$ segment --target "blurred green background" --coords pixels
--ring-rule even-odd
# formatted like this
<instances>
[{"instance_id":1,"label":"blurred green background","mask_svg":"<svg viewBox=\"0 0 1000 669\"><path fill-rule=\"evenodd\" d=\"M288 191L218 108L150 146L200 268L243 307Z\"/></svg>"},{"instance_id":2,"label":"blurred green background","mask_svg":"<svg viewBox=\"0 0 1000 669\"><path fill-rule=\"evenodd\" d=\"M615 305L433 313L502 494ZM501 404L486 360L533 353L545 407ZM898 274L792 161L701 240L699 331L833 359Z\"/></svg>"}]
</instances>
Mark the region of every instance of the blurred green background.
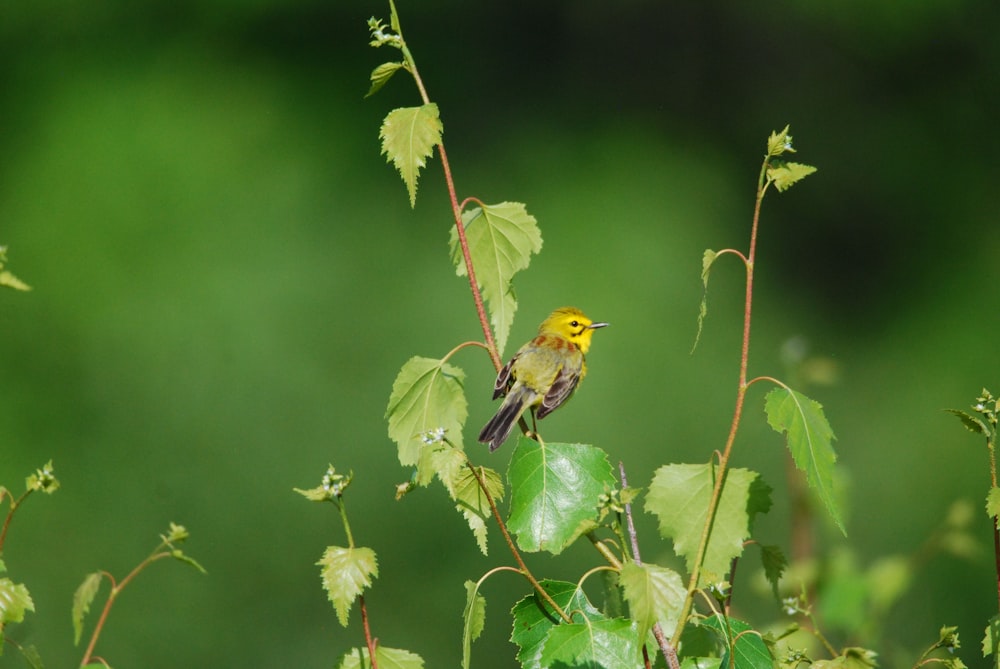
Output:
<instances>
[{"instance_id":1,"label":"blurred green background","mask_svg":"<svg viewBox=\"0 0 1000 669\"><path fill-rule=\"evenodd\" d=\"M186 525L194 536L184 548L208 569L207 577L167 562L143 574L117 603L97 651L117 667L327 667L362 639L359 626L340 628L320 586L316 563L325 546L345 541L333 508L305 502L291 488L315 486L329 462L356 475L348 500L355 538L379 553L381 574L367 600L380 642L420 653L431 668L459 664L464 582L509 559L495 530L485 559L439 485L394 502L392 485L405 479L382 419L395 373L411 355L442 356L459 342L480 337L467 287L448 262L449 211L438 159L430 161L413 211L398 177L379 154L378 127L387 110L419 101L410 80L400 75L373 99L363 100L371 68L397 54L369 49L365 19L389 14L382 1L6 2L0 12L0 244L9 245L9 266L34 292L0 291L0 483L20 492L24 476L51 458L63 486L52 498L33 498L14 520L3 555L11 576L29 587L38 610L9 634L38 647L48 667L73 666L83 651L72 647L71 596L84 574L104 568L121 577L152 548L171 520ZM750 373L792 378L779 352L791 337L836 362L836 384L800 387L825 405L849 485L848 542L818 522L821 555L849 545L862 569L884 555L917 551L958 498L973 500L979 553L969 560L938 554L923 563L914 586L889 615L878 649L886 666L931 643L942 624L960 625L966 664L976 666L982 629L996 606L988 519L979 510L989 484L985 449L941 408L968 406L984 384L998 393L998 239L1000 15L996 4L970 0L711 2L406 3L399 4L405 34L441 114L459 196L524 202L539 222L546 246L516 282L520 304L508 354L553 307L571 303L613 326L597 335L585 388L568 408L545 421L546 438L599 444L643 486L661 463L706 461L724 443L735 393L744 275L733 259L719 263L712 277L708 321L698 351L692 356L704 248L746 247L755 182L767 135L790 122L800 161L819 166L818 174L764 203ZM763 422L761 388L753 389L734 462L760 471L774 488L775 509L756 526L762 541L789 546L783 442ZM476 461L505 471L511 445L491 455L472 441L491 412L492 367L484 354L470 348L452 361L467 370L468 448ZM487 631L472 652L479 665L515 667L506 611L527 590L514 576L488 582ZM556 560L532 559L541 575L575 581L598 557L580 545ZM745 584L741 612L763 622L779 617L776 606ZM647 559L667 553L648 514L636 514ZM0 666L22 666L9 646Z\"/></svg>"}]
</instances>

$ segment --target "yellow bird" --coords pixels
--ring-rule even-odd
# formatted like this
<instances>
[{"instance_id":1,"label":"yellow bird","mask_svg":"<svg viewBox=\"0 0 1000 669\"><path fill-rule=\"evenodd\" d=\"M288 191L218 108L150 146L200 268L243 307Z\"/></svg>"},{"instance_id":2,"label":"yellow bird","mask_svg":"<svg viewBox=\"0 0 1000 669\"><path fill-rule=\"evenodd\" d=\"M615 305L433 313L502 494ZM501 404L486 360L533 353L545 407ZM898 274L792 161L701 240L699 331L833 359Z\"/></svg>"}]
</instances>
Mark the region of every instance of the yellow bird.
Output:
<instances>
[{"instance_id":1,"label":"yellow bird","mask_svg":"<svg viewBox=\"0 0 1000 669\"><path fill-rule=\"evenodd\" d=\"M513 427L526 410L531 409L533 419L542 419L569 399L586 373L585 357L595 330L609 324L592 321L577 308L564 307L556 310L541 323L537 336L523 346L500 371L496 380L493 399L506 395L504 401L497 413L484 427L477 440L489 444L491 452L500 447L508 437Z\"/></svg>"}]
</instances>

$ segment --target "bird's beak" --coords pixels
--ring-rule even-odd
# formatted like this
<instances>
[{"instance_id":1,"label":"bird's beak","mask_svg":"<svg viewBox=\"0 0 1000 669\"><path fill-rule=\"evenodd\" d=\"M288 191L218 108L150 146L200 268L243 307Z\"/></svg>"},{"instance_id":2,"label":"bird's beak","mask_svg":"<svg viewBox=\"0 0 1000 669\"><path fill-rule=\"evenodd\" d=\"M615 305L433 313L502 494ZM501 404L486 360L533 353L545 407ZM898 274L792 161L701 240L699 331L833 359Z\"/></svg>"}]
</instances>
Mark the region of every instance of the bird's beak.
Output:
<instances>
[{"instance_id":1,"label":"bird's beak","mask_svg":"<svg viewBox=\"0 0 1000 669\"><path fill-rule=\"evenodd\" d=\"M589 325L587 329L596 329L605 327L609 325L609 323L605 322L596 322Z\"/></svg>"}]
</instances>

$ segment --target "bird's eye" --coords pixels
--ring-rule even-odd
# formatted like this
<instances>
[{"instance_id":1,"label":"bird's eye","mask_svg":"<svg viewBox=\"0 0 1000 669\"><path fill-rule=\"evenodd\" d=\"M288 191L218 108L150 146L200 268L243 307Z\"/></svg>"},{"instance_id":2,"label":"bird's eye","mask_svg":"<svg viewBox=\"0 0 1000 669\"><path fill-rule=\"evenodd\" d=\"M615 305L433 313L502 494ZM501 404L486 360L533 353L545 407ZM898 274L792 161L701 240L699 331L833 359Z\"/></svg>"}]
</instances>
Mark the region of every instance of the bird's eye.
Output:
<instances>
[{"instance_id":1,"label":"bird's eye","mask_svg":"<svg viewBox=\"0 0 1000 669\"><path fill-rule=\"evenodd\" d=\"M576 327L579 325L578 321L574 320L570 322L571 327Z\"/></svg>"}]
</instances>

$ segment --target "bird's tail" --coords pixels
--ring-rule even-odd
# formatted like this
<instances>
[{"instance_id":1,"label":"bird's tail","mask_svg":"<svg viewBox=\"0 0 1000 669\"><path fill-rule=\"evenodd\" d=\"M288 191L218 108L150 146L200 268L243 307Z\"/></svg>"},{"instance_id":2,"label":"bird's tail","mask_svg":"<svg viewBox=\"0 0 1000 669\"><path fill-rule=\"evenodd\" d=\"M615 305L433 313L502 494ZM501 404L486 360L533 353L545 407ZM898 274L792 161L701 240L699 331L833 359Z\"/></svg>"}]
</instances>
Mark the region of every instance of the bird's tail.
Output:
<instances>
[{"instance_id":1,"label":"bird's tail","mask_svg":"<svg viewBox=\"0 0 1000 669\"><path fill-rule=\"evenodd\" d=\"M528 406L528 402L522 393L511 393L506 398L498 411L483 428L479 434L478 441L489 444L489 448L491 452L499 448L507 439L513 427Z\"/></svg>"}]
</instances>

